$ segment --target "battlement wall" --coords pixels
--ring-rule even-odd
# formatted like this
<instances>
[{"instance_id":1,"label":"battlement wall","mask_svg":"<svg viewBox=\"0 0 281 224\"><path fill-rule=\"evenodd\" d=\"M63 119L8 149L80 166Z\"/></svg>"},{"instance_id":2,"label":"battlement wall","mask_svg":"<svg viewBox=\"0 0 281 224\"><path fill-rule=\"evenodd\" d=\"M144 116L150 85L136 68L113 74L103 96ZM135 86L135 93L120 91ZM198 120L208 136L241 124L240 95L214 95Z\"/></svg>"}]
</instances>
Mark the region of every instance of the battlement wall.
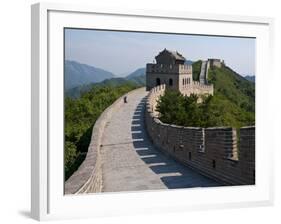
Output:
<instances>
[{"instance_id":1,"label":"battlement wall","mask_svg":"<svg viewBox=\"0 0 281 224\"><path fill-rule=\"evenodd\" d=\"M208 59L209 64L211 68L217 67L220 68L223 66L224 66L224 60L218 59Z\"/></svg>"},{"instance_id":2,"label":"battlement wall","mask_svg":"<svg viewBox=\"0 0 281 224\"><path fill-rule=\"evenodd\" d=\"M193 81L192 83L187 85L183 86L182 87L180 90L183 95L187 95L188 96L193 93L198 95L202 95L206 94L213 95L214 93L214 89L213 84L204 84L197 81Z\"/></svg>"},{"instance_id":3,"label":"battlement wall","mask_svg":"<svg viewBox=\"0 0 281 224\"><path fill-rule=\"evenodd\" d=\"M244 185L255 184L255 126L241 128L239 140L236 129L229 127L213 127L209 128L193 127L186 127L168 124L163 123L157 118L158 114L155 110L157 102L160 96L164 94L165 86L163 85L153 88L150 92L147 99L145 117L146 128L151 140L156 147L165 153L171 156L180 162L190 167L207 176L227 185ZM236 142L240 142L238 146Z\"/></svg>"},{"instance_id":4,"label":"battlement wall","mask_svg":"<svg viewBox=\"0 0 281 224\"><path fill-rule=\"evenodd\" d=\"M191 65L179 64L169 64L171 65L165 64L155 64L149 63L151 64L147 64L146 71L148 73L157 73L174 74L192 74L192 67Z\"/></svg>"}]
</instances>

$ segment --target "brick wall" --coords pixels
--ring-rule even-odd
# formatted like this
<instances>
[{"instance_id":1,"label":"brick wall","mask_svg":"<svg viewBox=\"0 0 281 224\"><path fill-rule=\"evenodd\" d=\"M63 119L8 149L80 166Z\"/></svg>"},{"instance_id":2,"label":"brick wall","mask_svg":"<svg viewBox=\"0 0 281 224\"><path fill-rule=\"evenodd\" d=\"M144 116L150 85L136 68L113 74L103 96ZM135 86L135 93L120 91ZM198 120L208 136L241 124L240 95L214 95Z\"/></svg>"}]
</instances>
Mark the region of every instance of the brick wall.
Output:
<instances>
[{"instance_id":1,"label":"brick wall","mask_svg":"<svg viewBox=\"0 0 281 224\"><path fill-rule=\"evenodd\" d=\"M154 145L165 153L170 155L180 162L196 170L201 173L227 185L242 185L255 184L255 127L245 127L240 129L240 137L238 140L236 129L229 127L214 127L210 128L190 127L185 127L167 124L162 123L157 117L157 113L155 110L157 98L164 94L165 86L154 87L149 93L146 105L145 121L147 131ZM238 146L236 142L240 142Z\"/></svg>"}]
</instances>

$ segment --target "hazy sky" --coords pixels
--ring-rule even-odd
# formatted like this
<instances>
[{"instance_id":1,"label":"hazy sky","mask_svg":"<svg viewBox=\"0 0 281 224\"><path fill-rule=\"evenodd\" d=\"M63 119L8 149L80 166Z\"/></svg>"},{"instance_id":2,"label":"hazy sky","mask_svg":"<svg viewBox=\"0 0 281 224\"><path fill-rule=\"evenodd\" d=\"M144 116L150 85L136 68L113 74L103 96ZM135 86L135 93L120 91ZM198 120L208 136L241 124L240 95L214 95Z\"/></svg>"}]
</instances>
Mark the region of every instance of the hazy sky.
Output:
<instances>
[{"instance_id":1,"label":"hazy sky","mask_svg":"<svg viewBox=\"0 0 281 224\"><path fill-rule=\"evenodd\" d=\"M194 61L200 59L205 60L208 58L217 58L224 59L226 64L241 75L255 75L255 39L251 38L222 37L208 36L169 34L147 33L91 30L75 29L65 29L65 58L68 60L73 60L107 70L119 76L123 76L128 74L141 67L145 67L147 63L151 63L156 55L165 48L171 50L175 50L182 54L186 59Z\"/></svg>"}]
</instances>

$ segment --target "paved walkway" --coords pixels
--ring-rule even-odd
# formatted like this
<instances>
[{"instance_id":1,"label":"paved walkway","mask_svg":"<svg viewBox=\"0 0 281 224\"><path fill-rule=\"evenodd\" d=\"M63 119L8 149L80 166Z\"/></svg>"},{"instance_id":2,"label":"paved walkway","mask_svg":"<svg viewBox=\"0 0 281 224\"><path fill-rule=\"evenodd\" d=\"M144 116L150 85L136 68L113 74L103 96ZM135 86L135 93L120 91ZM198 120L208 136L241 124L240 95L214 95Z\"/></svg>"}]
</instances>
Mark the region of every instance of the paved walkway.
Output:
<instances>
[{"instance_id":1,"label":"paved walkway","mask_svg":"<svg viewBox=\"0 0 281 224\"><path fill-rule=\"evenodd\" d=\"M199 79L200 83L205 84L206 84L207 74L208 70L207 69L207 65L208 61L202 61L201 69Z\"/></svg>"},{"instance_id":2,"label":"paved walkway","mask_svg":"<svg viewBox=\"0 0 281 224\"><path fill-rule=\"evenodd\" d=\"M145 132L144 121L144 110L145 98L148 93L143 88L136 91L128 97L128 103L123 106L112 116L111 120L107 123L103 137L101 151L103 163L103 192L131 191L144 190L169 189L193 187L218 186L219 184L212 180L201 175L169 158L154 148Z\"/></svg>"}]
</instances>

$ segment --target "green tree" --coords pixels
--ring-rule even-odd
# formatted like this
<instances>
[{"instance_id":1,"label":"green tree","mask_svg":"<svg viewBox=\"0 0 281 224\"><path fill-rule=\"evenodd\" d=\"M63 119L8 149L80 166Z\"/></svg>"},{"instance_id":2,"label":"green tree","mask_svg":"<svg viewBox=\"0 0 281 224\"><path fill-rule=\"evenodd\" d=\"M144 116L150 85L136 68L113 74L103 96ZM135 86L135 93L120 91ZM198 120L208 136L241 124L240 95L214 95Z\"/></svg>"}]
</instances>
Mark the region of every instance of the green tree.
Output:
<instances>
[{"instance_id":1,"label":"green tree","mask_svg":"<svg viewBox=\"0 0 281 224\"><path fill-rule=\"evenodd\" d=\"M192 94L189 96L182 96L179 92L168 90L166 90L164 95L160 97L156 109L159 113L159 118L162 122L184 126L204 127L223 126L230 126L238 128L242 126L253 125L255 122L255 117L254 113L236 105L235 103L230 101L227 97L220 93L216 95L212 96L199 96Z\"/></svg>"}]
</instances>

